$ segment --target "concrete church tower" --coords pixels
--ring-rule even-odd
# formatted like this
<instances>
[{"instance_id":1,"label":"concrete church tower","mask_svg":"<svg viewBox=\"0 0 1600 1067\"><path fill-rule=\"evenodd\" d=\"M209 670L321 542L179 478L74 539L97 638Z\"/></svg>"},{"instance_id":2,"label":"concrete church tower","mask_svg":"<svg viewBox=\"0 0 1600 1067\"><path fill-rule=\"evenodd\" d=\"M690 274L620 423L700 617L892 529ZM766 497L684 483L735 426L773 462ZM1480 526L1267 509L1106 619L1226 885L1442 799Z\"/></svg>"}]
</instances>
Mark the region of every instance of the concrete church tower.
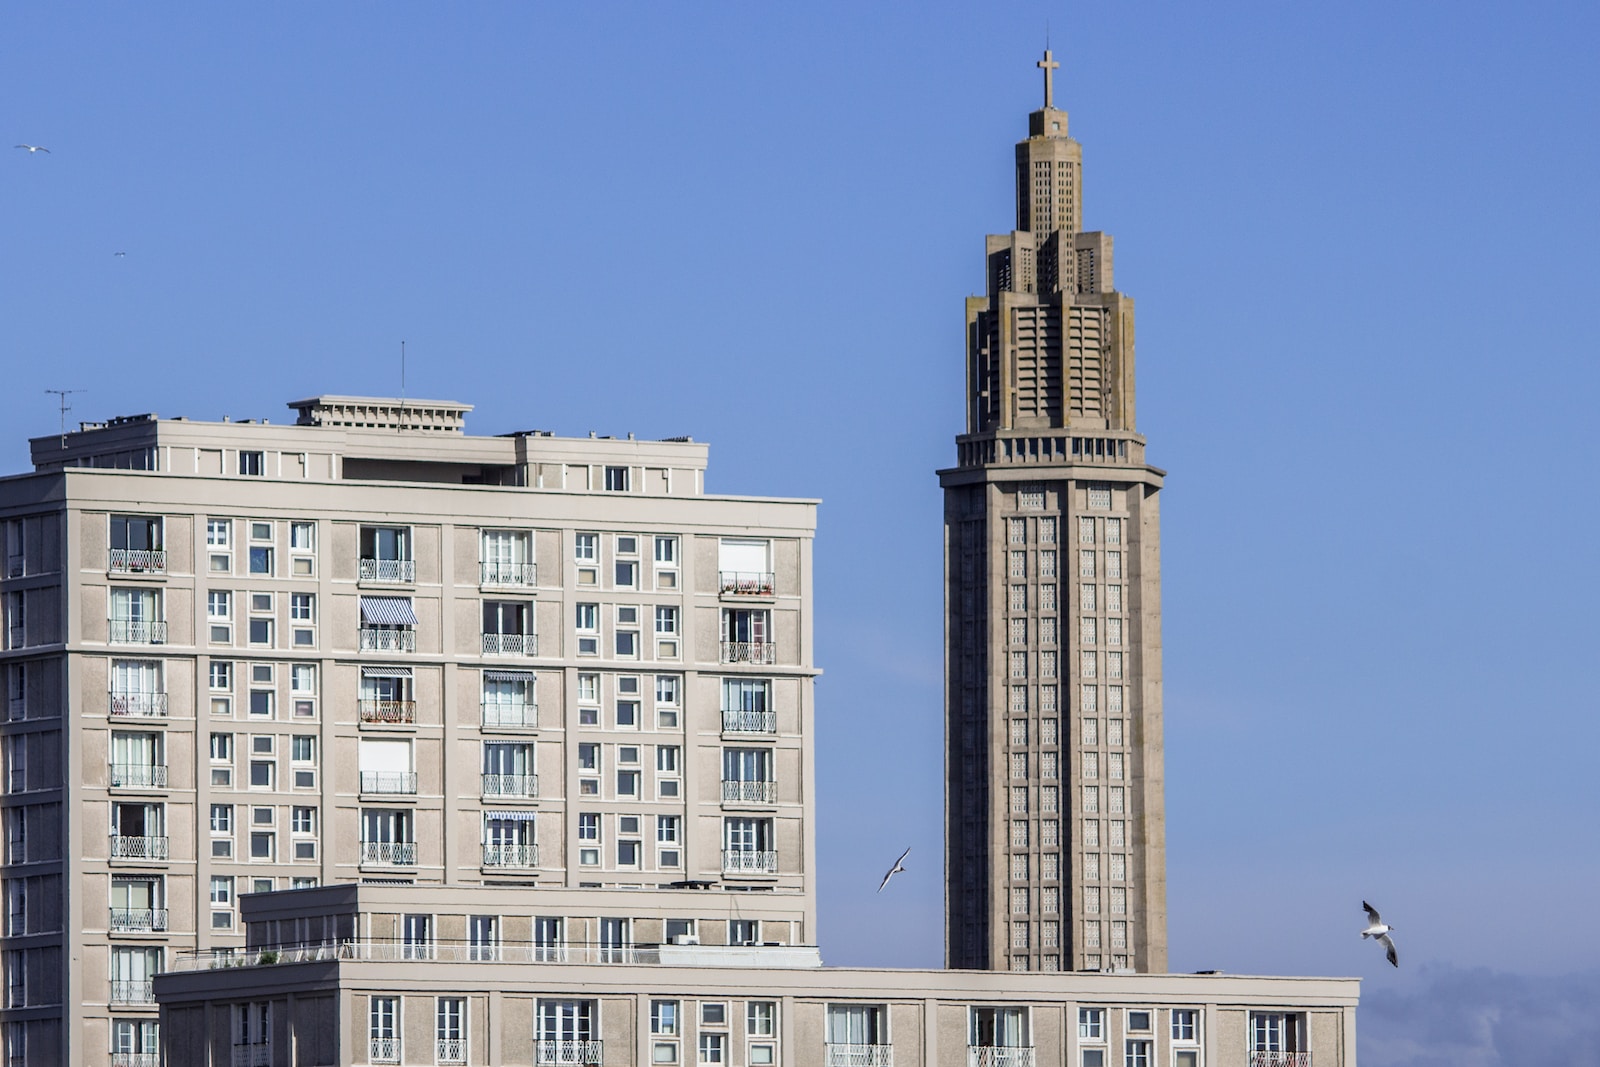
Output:
<instances>
[{"instance_id":1,"label":"concrete church tower","mask_svg":"<svg viewBox=\"0 0 1600 1067\"><path fill-rule=\"evenodd\" d=\"M1144 463L1145 440L1135 430L1133 301L1114 289L1111 237L1082 230L1082 151L1052 99L1055 61L1044 53L1044 106L1029 116L1029 137L1016 145L1016 230L986 239L987 292L967 300L967 431L957 438L958 466L938 472L946 497L947 965L961 969L1165 971L1166 957L1158 493L1164 473Z\"/></svg>"}]
</instances>

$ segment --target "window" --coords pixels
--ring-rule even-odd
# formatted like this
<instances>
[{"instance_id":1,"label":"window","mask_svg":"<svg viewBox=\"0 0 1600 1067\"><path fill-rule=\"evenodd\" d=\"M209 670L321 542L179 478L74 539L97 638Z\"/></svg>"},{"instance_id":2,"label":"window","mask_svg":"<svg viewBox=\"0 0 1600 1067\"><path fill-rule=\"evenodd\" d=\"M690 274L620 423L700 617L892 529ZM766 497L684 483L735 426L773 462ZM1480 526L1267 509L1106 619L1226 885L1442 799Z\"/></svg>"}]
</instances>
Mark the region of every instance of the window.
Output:
<instances>
[{"instance_id":1,"label":"window","mask_svg":"<svg viewBox=\"0 0 1600 1067\"><path fill-rule=\"evenodd\" d=\"M317 808L309 806L296 806L292 808L291 825L292 833L311 835L316 833L316 824Z\"/></svg>"},{"instance_id":2,"label":"window","mask_svg":"<svg viewBox=\"0 0 1600 1067\"><path fill-rule=\"evenodd\" d=\"M315 541L316 527L314 522L291 522L290 527L290 549L296 551L311 552L315 551Z\"/></svg>"},{"instance_id":3,"label":"window","mask_svg":"<svg viewBox=\"0 0 1600 1067\"><path fill-rule=\"evenodd\" d=\"M676 567L678 563L679 545L678 538L673 536L656 536L654 540L654 560L658 567Z\"/></svg>"},{"instance_id":4,"label":"window","mask_svg":"<svg viewBox=\"0 0 1600 1067\"><path fill-rule=\"evenodd\" d=\"M760 925L759 920L751 919L731 919L728 924L728 944L738 946L756 945L760 943ZM770 1036L770 1031L763 1031L755 1036Z\"/></svg>"},{"instance_id":5,"label":"window","mask_svg":"<svg viewBox=\"0 0 1600 1067\"><path fill-rule=\"evenodd\" d=\"M595 1002L590 1000L541 999L537 1001L535 1021L535 1038L541 1046L535 1057L535 1062L560 1062L562 1043L593 1041L596 1030Z\"/></svg>"},{"instance_id":6,"label":"window","mask_svg":"<svg viewBox=\"0 0 1600 1067\"><path fill-rule=\"evenodd\" d=\"M265 546L252 544L248 551L248 570L251 575L270 576L274 574L273 548L269 545Z\"/></svg>"},{"instance_id":7,"label":"window","mask_svg":"<svg viewBox=\"0 0 1600 1067\"><path fill-rule=\"evenodd\" d=\"M577 648L579 655L598 655L599 605L594 603L576 603L575 608L575 626L578 633Z\"/></svg>"},{"instance_id":8,"label":"window","mask_svg":"<svg viewBox=\"0 0 1600 1067\"><path fill-rule=\"evenodd\" d=\"M719 1033L700 1033L697 1043L698 1053L698 1062L702 1064L726 1064L727 1035Z\"/></svg>"},{"instance_id":9,"label":"window","mask_svg":"<svg viewBox=\"0 0 1600 1067\"><path fill-rule=\"evenodd\" d=\"M415 563L412 551L411 530L406 527L362 526L360 532L360 559L358 575L361 580L381 582L408 583L415 580Z\"/></svg>"},{"instance_id":10,"label":"window","mask_svg":"<svg viewBox=\"0 0 1600 1067\"><path fill-rule=\"evenodd\" d=\"M970 1024L969 1045L982 1048L1005 1047L1022 1047L1030 1045L1027 1009L1022 1007L975 1007L970 1010Z\"/></svg>"},{"instance_id":11,"label":"window","mask_svg":"<svg viewBox=\"0 0 1600 1067\"><path fill-rule=\"evenodd\" d=\"M630 488L630 468L622 466L606 466L604 472L604 483L606 491L617 492L628 492Z\"/></svg>"},{"instance_id":12,"label":"window","mask_svg":"<svg viewBox=\"0 0 1600 1067\"><path fill-rule=\"evenodd\" d=\"M1127 1029L1131 1032L1143 1032L1152 1030L1152 1013L1147 1010L1130 1010L1127 1014Z\"/></svg>"},{"instance_id":13,"label":"window","mask_svg":"<svg viewBox=\"0 0 1600 1067\"><path fill-rule=\"evenodd\" d=\"M369 1041L368 1060L375 1063L399 1063L401 1056L399 1021L399 998L372 996L369 1002Z\"/></svg>"},{"instance_id":14,"label":"window","mask_svg":"<svg viewBox=\"0 0 1600 1067\"><path fill-rule=\"evenodd\" d=\"M599 813L580 813L578 817L578 832L580 865L599 865L600 819Z\"/></svg>"},{"instance_id":15,"label":"window","mask_svg":"<svg viewBox=\"0 0 1600 1067\"><path fill-rule=\"evenodd\" d=\"M242 476L261 477L264 473L264 451L251 451L241 450L238 454L238 473Z\"/></svg>"},{"instance_id":16,"label":"window","mask_svg":"<svg viewBox=\"0 0 1600 1067\"><path fill-rule=\"evenodd\" d=\"M465 1064L467 1050L465 1029L466 1025L465 998L457 997L439 997L436 1001L436 1062L442 1064Z\"/></svg>"},{"instance_id":17,"label":"window","mask_svg":"<svg viewBox=\"0 0 1600 1067\"><path fill-rule=\"evenodd\" d=\"M1199 1013L1197 1009L1172 1009L1171 1014L1171 1039L1175 1042L1193 1042L1198 1040L1198 1017Z\"/></svg>"},{"instance_id":18,"label":"window","mask_svg":"<svg viewBox=\"0 0 1600 1067\"><path fill-rule=\"evenodd\" d=\"M655 630L658 637L675 637L679 631L679 608L671 606L656 606L655 611Z\"/></svg>"},{"instance_id":19,"label":"window","mask_svg":"<svg viewBox=\"0 0 1600 1067\"><path fill-rule=\"evenodd\" d=\"M679 1002L674 1000L652 1000L651 1005L651 1034L658 1036L677 1036L680 1032Z\"/></svg>"},{"instance_id":20,"label":"window","mask_svg":"<svg viewBox=\"0 0 1600 1067\"><path fill-rule=\"evenodd\" d=\"M272 861L275 857L275 834L268 832L251 832L250 837L250 860L255 861Z\"/></svg>"},{"instance_id":21,"label":"window","mask_svg":"<svg viewBox=\"0 0 1600 1067\"><path fill-rule=\"evenodd\" d=\"M579 533L575 535L574 550L574 558L577 563L591 565L596 564L598 557L598 534L592 533Z\"/></svg>"},{"instance_id":22,"label":"window","mask_svg":"<svg viewBox=\"0 0 1600 1067\"><path fill-rule=\"evenodd\" d=\"M489 961L498 958L499 936L499 924L497 916L475 915L469 917L468 931L469 935L469 960L478 961Z\"/></svg>"},{"instance_id":23,"label":"window","mask_svg":"<svg viewBox=\"0 0 1600 1067\"><path fill-rule=\"evenodd\" d=\"M253 789L270 789L274 788L275 772L275 762L270 760L251 760L249 767L249 786Z\"/></svg>"},{"instance_id":24,"label":"window","mask_svg":"<svg viewBox=\"0 0 1600 1067\"><path fill-rule=\"evenodd\" d=\"M681 816L671 815L656 816L656 835L658 850L658 866L665 868L673 868L681 866Z\"/></svg>"},{"instance_id":25,"label":"window","mask_svg":"<svg viewBox=\"0 0 1600 1067\"><path fill-rule=\"evenodd\" d=\"M890 1044L887 1007L883 1005L848 1004L844 1005L828 1005L826 1011L826 1040L829 1045L856 1046L880 1046ZM862 1055L861 1062L872 1062L873 1056Z\"/></svg>"},{"instance_id":26,"label":"window","mask_svg":"<svg viewBox=\"0 0 1600 1067\"><path fill-rule=\"evenodd\" d=\"M212 573L228 573L231 569L231 520L220 518L207 518L206 523L206 541L209 557L209 568Z\"/></svg>"},{"instance_id":27,"label":"window","mask_svg":"<svg viewBox=\"0 0 1600 1067\"><path fill-rule=\"evenodd\" d=\"M248 628L249 644L256 646L264 646L271 647L274 642L274 620L270 618L253 617L249 619Z\"/></svg>"},{"instance_id":28,"label":"window","mask_svg":"<svg viewBox=\"0 0 1600 1067\"><path fill-rule=\"evenodd\" d=\"M1125 1041L1125 1050L1124 1067L1152 1067L1152 1059L1153 1042L1149 1040L1129 1039Z\"/></svg>"},{"instance_id":29,"label":"window","mask_svg":"<svg viewBox=\"0 0 1600 1067\"><path fill-rule=\"evenodd\" d=\"M722 657L725 662L743 662L766 663L774 661L770 636L771 632L770 612L763 610L727 609L721 611Z\"/></svg>"},{"instance_id":30,"label":"window","mask_svg":"<svg viewBox=\"0 0 1600 1067\"><path fill-rule=\"evenodd\" d=\"M1251 1012L1249 1029L1250 1052L1294 1052L1307 1051L1304 1039L1304 1016L1296 1013Z\"/></svg>"}]
</instances>

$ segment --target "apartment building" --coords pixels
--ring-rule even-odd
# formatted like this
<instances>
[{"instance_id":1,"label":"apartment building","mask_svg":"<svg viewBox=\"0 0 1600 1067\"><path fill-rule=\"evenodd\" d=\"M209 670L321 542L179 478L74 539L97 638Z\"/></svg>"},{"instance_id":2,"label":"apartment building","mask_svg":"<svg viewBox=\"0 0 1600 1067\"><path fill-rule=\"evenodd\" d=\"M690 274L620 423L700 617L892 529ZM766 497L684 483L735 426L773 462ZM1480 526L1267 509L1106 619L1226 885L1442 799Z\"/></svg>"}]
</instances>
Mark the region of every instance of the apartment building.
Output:
<instances>
[{"instance_id":1,"label":"apartment building","mask_svg":"<svg viewBox=\"0 0 1600 1067\"><path fill-rule=\"evenodd\" d=\"M957 466L938 472L945 496L946 682L946 958L951 967L1027 970L1165 971L1166 935L1158 493L1165 473L1145 463L1145 440L1135 429L1133 304L1114 288L1111 236L1082 230L1082 150L1053 100L1054 59L1046 51L1044 106L1028 116L1028 136L1015 149L1016 228L986 239L986 294L967 299L966 432L957 438Z\"/></svg>"},{"instance_id":2,"label":"apartment building","mask_svg":"<svg viewBox=\"0 0 1600 1067\"><path fill-rule=\"evenodd\" d=\"M1014 974L997 972L823 968L815 948L791 943L723 945L720 925L688 919L700 900L773 907L781 901L684 890L599 896L558 889L532 894L490 887L395 887L362 885L281 892L245 898L246 950L185 955L157 980L168 1067L269 1067L521 1064L579 1067L714 1064L756 1067L1281 1067L1339 1067L1354 1064L1357 980L1205 975ZM624 902L651 943L620 946L596 940L595 908Z\"/></svg>"},{"instance_id":3,"label":"apartment building","mask_svg":"<svg viewBox=\"0 0 1600 1067\"><path fill-rule=\"evenodd\" d=\"M706 943L815 942L811 568L815 502L706 494L706 446L692 441L465 434L465 403L327 396L295 402L293 424L125 417L32 441L33 472L0 479L0 678L7 714L0 731L4 775L0 1043L8 1065L51 1063L154 1067L161 1044L153 978L184 954L221 952L244 944L240 901L253 894L343 883L428 887L514 887L530 915L579 916L569 902L588 900L597 945L694 936ZM641 894L662 886L679 905L666 917ZM548 912L538 903L548 891L568 903ZM695 931L656 931L667 917Z\"/></svg>"}]
</instances>

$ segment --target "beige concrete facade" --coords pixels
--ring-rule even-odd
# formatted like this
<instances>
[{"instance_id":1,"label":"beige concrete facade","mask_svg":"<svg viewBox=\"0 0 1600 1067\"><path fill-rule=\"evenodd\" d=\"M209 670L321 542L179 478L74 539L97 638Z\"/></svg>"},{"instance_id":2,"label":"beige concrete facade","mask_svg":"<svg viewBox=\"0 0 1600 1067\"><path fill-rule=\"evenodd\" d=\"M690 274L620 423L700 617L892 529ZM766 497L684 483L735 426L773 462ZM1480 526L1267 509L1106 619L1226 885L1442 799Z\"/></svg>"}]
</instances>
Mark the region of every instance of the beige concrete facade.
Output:
<instances>
[{"instance_id":1,"label":"beige concrete facade","mask_svg":"<svg viewBox=\"0 0 1600 1067\"><path fill-rule=\"evenodd\" d=\"M190 956L157 980L169 1067L353 1067L371 1064L552 1064L619 1067L671 1064L814 1067L1110 1067L1354 1067L1357 980L1198 975L1014 974L987 972L823 968L814 950L788 945L733 950L707 945L658 945L608 957L567 945L507 939L471 944L406 936L402 916L425 913L443 930L477 913L526 930L533 908L593 912L596 895L499 889L362 886L318 889L247 898L242 906L252 948L234 956ZM695 891L655 891L628 909L664 916L691 910Z\"/></svg>"},{"instance_id":2,"label":"beige concrete facade","mask_svg":"<svg viewBox=\"0 0 1600 1067\"><path fill-rule=\"evenodd\" d=\"M1048 69L1045 107L1029 115L1029 136L1016 147L1017 230L986 239L987 293L967 300L967 427L957 440L958 466L938 472L945 494L946 576L946 958L950 966L1015 970L1164 971L1166 956L1158 493L1164 473L1144 462L1144 440L1135 430L1133 301L1114 290L1111 237L1082 231L1082 152L1049 94Z\"/></svg>"},{"instance_id":3,"label":"beige concrete facade","mask_svg":"<svg viewBox=\"0 0 1600 1067\"><path fill-rule=\"evenodd\" d=\"M530 902L556 891L606 899L583 939L658 940L664 915L637 891L684 882L713 888L671 893L703 941L815 941L811 565L815 502L706 495L706 446L689 441L465 435L466 404L325 396L295 403L297 424L205 423L141 415L33 441L35 473L0 479L4 797L0 809L7 836L0 894L8 906L0 963L8 981L0 1028L8 1063L155 1065L158 1030L151 978L182 952L240 946L239 898L250 892L365 880L439 886L515 885Z\"/></svg>"}]
</instances>

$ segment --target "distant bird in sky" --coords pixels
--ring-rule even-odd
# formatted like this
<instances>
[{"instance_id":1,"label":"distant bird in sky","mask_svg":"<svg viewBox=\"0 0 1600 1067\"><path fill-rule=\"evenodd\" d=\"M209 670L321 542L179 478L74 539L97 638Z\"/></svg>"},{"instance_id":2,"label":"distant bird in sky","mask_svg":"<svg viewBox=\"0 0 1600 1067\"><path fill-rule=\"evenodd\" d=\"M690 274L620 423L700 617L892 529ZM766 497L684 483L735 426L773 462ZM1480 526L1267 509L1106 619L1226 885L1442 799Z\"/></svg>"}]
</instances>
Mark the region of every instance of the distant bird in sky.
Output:
<instances>
[{"instance_id":1,"label":"distant bird in sky","mask_svg":"<svg viewBox=\"0 0 1600 1067\"><path fill-rule=\"evenodd\" d=\"M115 257L125 257L127 252L123 251L117 251L113 253Z\"/></svg>"},{"instance_id":2,"label":"distant bird in sky","mask_svg":"<svg viewBox=\"0 0 1600 1067\"><path fill-rule=\"evenodd\" d=\"M877 892L881 893L896 873L901 873L905 871L903 862L912 849L908 847L895 862L894 864L884 876L878 888Z\"/></svg>"},{"instance_id":3,"label":"distant bird in sky","mask_svg":"<svg viewBox=\"0 0 1600 1067\"><path fill-rule=\"evenodd\" d=\"M30 152L30 154L40 152L50 153L50 149L40 146L25 144L19 144L13 147L20 149L24 149Z\"/></svg>"},{"instance_id":4,"label":"distant bird in sky","mask_svg":"<svg viewBox=\"0 0 1600 1067\"><path fill-rule=\"evenodd\" d=\"M1363 939L1374 938L1377 942L1385 947L1387 961L1398 968L1397 952L1395 944L1389 934L1393 927L1383 922L1378 911L1364 900L1362 904L1368 918L1368 927L1360 933Z\"/></svg>"}]
</instances>

